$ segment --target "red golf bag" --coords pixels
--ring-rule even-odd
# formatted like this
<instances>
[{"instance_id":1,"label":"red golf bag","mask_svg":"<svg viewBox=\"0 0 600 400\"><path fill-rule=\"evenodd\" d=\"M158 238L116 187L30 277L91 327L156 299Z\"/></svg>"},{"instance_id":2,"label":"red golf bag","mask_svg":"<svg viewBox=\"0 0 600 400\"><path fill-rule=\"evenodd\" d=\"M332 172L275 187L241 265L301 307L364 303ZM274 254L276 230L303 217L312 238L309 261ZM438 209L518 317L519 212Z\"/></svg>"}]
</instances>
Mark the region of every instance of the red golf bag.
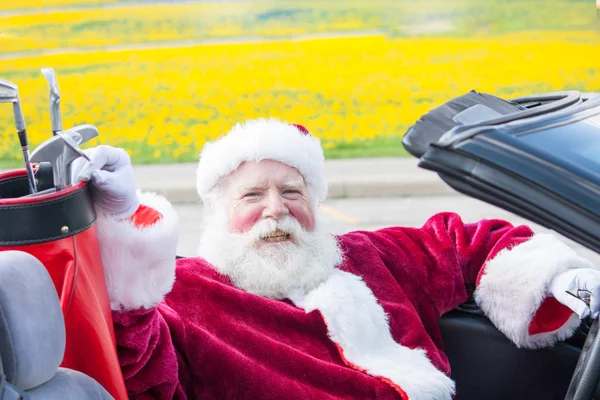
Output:
<instances>
[{"instance_id":1,"label":"red golf bag","mask_svg":"<svg viewBox=\"0 0 600 400\"><path fill-rule=\"evenodd\" d=\"M0 173L0 251L11 250L24 251L38 258L46 267L53 281L60 299L66 327L66 348L62 366L83 372L96 380L117 400L128 399L117 356L110 306L95 225L96 217L88 184L83 182L58 192L26 198L29 188L25 169ZM52 172L44 162L34 169L39 191L53 187Z\"/></svg>"}]
</instances>

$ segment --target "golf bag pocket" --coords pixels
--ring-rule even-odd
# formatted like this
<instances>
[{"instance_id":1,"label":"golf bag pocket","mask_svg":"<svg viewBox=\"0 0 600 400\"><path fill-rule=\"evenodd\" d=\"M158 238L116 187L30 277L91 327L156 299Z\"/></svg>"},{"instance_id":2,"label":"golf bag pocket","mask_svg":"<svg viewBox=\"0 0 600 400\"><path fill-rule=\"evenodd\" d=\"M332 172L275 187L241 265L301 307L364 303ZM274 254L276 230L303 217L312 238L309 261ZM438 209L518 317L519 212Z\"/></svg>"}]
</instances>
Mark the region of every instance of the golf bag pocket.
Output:
<instances>
[{"instance_id":1,"label":"golf bag pocket","mask_svg":"<svg viewBox=\"0 0 600 400\"><path fill-rule=\"evenodd\" d=\"M127 399L124 382L117 356L110 306L95 224L96 216L88 183L82 182L60 191L28 197L27 175L25 169L0 173L0 251L17 250L31 254L40 260L49 272L59 296L66 326L66 347L62 366L83 372L96 380L116 399ZM38 189L43 189L45 184L41 183Z\"/></svg>"}]
</instances>

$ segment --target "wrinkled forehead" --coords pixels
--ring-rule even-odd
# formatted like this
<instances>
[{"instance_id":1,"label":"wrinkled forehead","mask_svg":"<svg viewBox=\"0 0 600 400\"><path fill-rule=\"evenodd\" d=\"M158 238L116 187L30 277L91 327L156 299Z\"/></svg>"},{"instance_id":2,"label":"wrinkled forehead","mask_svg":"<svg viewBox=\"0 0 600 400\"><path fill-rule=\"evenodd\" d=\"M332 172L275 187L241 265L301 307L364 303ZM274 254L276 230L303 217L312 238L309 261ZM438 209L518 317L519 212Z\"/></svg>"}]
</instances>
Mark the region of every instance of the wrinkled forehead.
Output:
<instances>
[{"instance_id":1,"label":"wrinkled forehead","mask_svg":"<svg viewBox=\"0 0 600 400\"><path fill-rule=\"evenodd\" d=\"M272 186L284 187L305 188L306 184L305 180L301 173L295 168L280 162L272 160L263 160L259 161L251 161L242 163L239 167L226 178L227 183L226 187L230 190L240 191L246 188L256 188Z\"/></svg>"}]
</instances>

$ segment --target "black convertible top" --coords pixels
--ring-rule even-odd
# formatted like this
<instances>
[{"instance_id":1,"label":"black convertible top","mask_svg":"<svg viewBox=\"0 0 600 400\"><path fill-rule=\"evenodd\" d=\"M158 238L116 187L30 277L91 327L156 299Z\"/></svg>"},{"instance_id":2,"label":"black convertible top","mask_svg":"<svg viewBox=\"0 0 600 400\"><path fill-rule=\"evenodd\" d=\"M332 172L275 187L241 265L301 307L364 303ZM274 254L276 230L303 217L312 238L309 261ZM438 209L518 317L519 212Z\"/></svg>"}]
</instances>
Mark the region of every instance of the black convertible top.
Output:
<instances>
[{"instance_id":1,"label":"black convertible top","mask_svg":"<svg viewBox=\"0 0 600 400\"><path fill-rule=\"evenodd\" d=\"M421 117L406 133L403 140L404 146L413 156L420 157L425 153L431 143L437 141L442 135L458 125L472 125L527 109L523 105L491 95L472 90L467 93L451 100L433 109Z\"/></svg>"}]
</instances>

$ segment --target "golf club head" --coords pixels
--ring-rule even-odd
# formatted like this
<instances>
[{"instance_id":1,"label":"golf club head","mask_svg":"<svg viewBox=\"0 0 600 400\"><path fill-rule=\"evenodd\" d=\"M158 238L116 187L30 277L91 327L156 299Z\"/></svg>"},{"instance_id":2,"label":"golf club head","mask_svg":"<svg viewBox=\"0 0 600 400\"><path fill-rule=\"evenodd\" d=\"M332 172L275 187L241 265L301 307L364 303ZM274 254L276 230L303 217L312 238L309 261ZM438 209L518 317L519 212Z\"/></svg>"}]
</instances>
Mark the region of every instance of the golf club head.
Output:
<instances>
[{"instance_id":1,"label":"golf club head","mask_svg":"<svg viewBox=\"0 0 600 400\"><path fill-rule=\"evenodd\" d=\"M14 84L5 80L0 79L0 102L4 103L6 102L13 103L19 100L18 91L18 87Z\"/></svg>"},{"instance_id":2,"label":"golf club head","mask_svg":"<svg viewBox=\"0 0 600 400\"><path fill-rule=\"evenodd\" d=\"M46 161L50 162L62 154L64 146L65 145L63 139L59 136L54 136L41 143L31 154L31 161L37 163ZM71 137L77 145L84 143L93 138L98 136L98 129L92 125L86 124L77 126L62 132L63 134Z\"/></svg>"},{"instance_id":3,"label":"golf club head","mask_svg":"<svg viewBox=\"0 0 600 400\"><path fill-rule=\"evenodd\" d=\"M98 128L93 125L89 124L83 124L85 125L80 125L69 129L68 131L63 131L68 133L71 132L75 134L79 134L81 137L81 141L77 143L80 144L79 145L88 141L98 136L99 134Z\"/></svg>"},{"instance_id":4,"label":"golf club head","mask_svg":"<svg viewBox=\"0 0 600 400\"><path fill-rule=\"evenodd\" d=\"M48 162L50 163L52 167L54 184L56 188L60 190L61 174L60 168L64 147L64 141L58 136L54 136L47 140L39 146L31 153L30 158L31 162L35 163Z\"/></svg>"},{"instance_id":5,"label":"golf club head","mask_svg":"<svg viewBox=\"0 0 600 400\"><path fill-rule=\"evenodd\" d=\"M44 76L50 87L50 113L52 128L52 132L62 131L62 121L60 109L60 92L55 72L52 68L42 68L41 71Z\"/></svg>"},{"instance_id":6,"label":"golf club head","mask_svg":"<svg viewBox=\"0 0 600 400\"><path fill-rule=\"evenodd\" d=\"M25 163L25 167L27 172L30 189L31 194L37 192L36 184L34 175L29 157L28 143L25 122L21 104L20 102L17 85L2 79L0 79L0 102L8 102L12 103L14 120Z\"/></svg>"},{"instance_id":7,"label":"golf club head","mask_svg":"<svg viewBox=\"0 0 600 400\"><path fill-rule=\"evenodd\" d=\"M64 189L67 178L65 178L64 155L66 146L62 137L57 135L50 138L41 144L31 153L30 160L34 163L49 162L52 167L54 184L58 191ZM70 136L75 143L79 144L84 142L83 136L80 133L69 130L62 133L69 136Z\"/></svg>"},{"instance_id":8,"label":"golf club head","mask_svg":"<svg viewBox=\"0 0 600 400\"><path fill-rule=\"evenodd\" d=\"M98 136L98 130L95 126L88 124L77 126L62 132L71 136L78 145L86 142ZM79 154L69 149L65 148L61 162L62 168L64 171L64 175L66 182L66 186L71 186L73 182L72 169L73 164L80 156Z\"/></svg>"},{"instance_id":9,"label":"golf club head","mask_svg":"<svg viewBox=\"0 0 600 400\"><path fill-rule=\"evenodd\" d=\"M15 123L16 128L18 132L25 132L25 124L24 117L19 97L17 85L5 80L0 79L0 102L9 102L13 104L13 111Z\"/></svg>"},{"instance_id":10,"label":"golf club head","mask_svg":"<svg viewBox=\"0 0 600 400\"><path fill-rule=\"evenodd\" d=\"M85 158L86 160L90 161L90 159L88 155L81 149L79 147L76 141L69 135L62 132L57 132L57 136L59 136L63 140L65 145L69 147L71 150L80 156Z\"/></svg>"},{"instance_id":11,"label":"golf club head","mask_svg":"<svg viewBox=\"0 0 600 400\"><path fill-rule=\"evenodd\" d=\"M32 152L30 157L32 162L37 163L46 161L50 162L57 157L62 154L65 145L63 139L58 136L53 136L45 141L41 144ZM73 136L73 140L77 142L82 143L84 139L78 134L77 136ZM63 133L70 135L70 130Z\"/></svg>"},{"instance_id":12,"label":"golf club head","mask_svg":"<svg viewBox=\"0 0 600 400\"><path fill-rule=\"evenodd\" d=\"M61 132L56 132L57 136L63 139L65 145L60 163L61 174L60 175L62 188L72 184L71 169L71 165L77 158L82 157L88 161L91 161L88 155L84 151L80 149L76 141L71 136Z\"/></svg>"}]
</instances>

